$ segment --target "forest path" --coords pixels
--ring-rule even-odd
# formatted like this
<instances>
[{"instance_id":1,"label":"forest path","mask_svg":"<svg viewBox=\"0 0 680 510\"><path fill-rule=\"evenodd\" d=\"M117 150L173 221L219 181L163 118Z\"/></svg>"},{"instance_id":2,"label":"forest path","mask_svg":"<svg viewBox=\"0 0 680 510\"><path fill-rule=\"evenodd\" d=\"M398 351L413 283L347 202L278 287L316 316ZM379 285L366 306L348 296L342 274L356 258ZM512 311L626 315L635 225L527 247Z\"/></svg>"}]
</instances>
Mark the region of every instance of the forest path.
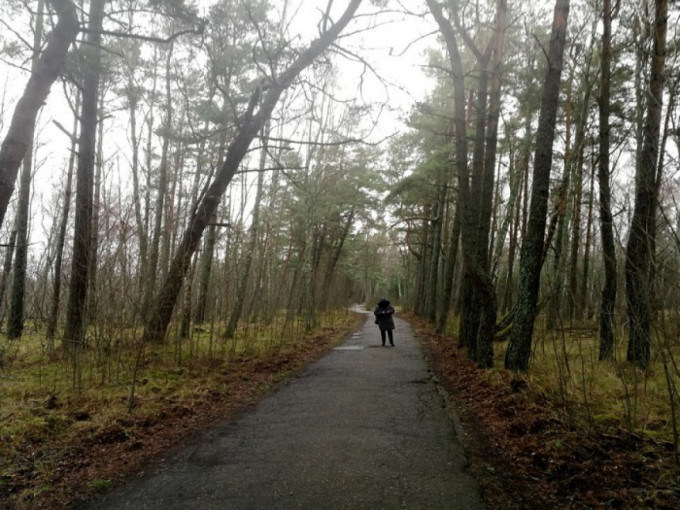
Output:
<instances>
[{"instance_id":1,"label":"forest path","mask_svg":"<svg viewBox=\"0 0 680 510\"><path fill-rule=\"evenodd\" d=\"M396 317L395 348L380 347L380 336L370 314L357 332L328 355L308 367L238 420L214 428L157 469L155 473L114 491L86 507L92 509L269 509L419 509L474 510L484 508L477 485L465 471L467 462L423 357L422 351L408 324Z\"/></svg>"}]
</instances>

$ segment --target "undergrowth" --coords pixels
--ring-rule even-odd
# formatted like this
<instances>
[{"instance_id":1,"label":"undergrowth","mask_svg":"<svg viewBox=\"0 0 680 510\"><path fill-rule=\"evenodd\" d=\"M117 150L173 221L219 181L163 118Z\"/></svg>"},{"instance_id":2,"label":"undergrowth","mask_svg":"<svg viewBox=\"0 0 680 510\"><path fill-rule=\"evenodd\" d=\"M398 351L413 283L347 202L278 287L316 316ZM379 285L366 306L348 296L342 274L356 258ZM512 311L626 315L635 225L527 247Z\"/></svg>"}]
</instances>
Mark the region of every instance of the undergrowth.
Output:
<instances>
[{"instance_id":1,"label":"undergrowth","mask_svg":"<svg viewBox=\"0 0 680 510\"><path fill-rule=\"evenodd\" d=\"M209 328L196 328L187 339L171 333L166 343L140 345L135 331L120 331L106 342L89 342L79 360L80 379L74 379L74 362L61 350L48 350L42 337L36 334L26 335L19 341L0 340L3 363L0 367L0 508L52 508L113 485L113 479L140 466L132 457L149 457L175 443L185 434L252 402L257 395L267 391L291 371L317 356L355 327L364 317L344 311L318 316L318 326L309 332L299 323L288 325L284 335L276 324L249 324L229 340L217 335L219 324ZM187 432L167 430L176 426L182 421Z\"/></svg>"}]
</instances>

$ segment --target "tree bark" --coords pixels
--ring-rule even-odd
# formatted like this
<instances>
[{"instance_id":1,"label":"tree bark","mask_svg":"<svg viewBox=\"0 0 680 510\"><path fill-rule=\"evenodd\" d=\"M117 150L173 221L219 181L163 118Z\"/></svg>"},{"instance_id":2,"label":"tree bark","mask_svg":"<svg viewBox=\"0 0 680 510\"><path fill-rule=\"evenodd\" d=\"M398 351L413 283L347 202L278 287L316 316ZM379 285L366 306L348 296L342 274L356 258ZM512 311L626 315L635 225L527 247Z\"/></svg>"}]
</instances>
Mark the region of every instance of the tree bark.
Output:
<instances>
[{"instance_id":1,"label":"tree bark","mask_svg":"<svg viewBox=\"0 0 680 510\"><path fill-rule=\"evenodd\" d=\"M652 288L653 282L651 277L654 240L656 235L655 217L658 207L658 190L657 167L665 75L665 60L668 4L668 0L655 0L655 26L653 34L653 52L651 60L649 91L640 162L635 182L635 202L630 234L626 250L626 283L629 326L629 340L626 359L643 369L647 367L650 357L650 338L652 322Z\"/></svg>"},{"instance_id":2,"label":"tree bark","mask_svg":"<svg viewBox=\"0 0 680 510\"><path fill-rule=\"evenodd\" d=\"M64 346L66 351L75 355L82 348L84 341L85 307L87 301L92 233L94 175L98 116L98 107L101 55L101 37L100 32L102 25L105 0L93 0L90 6L89 32L87 38L87 52L82 90L82 107L80 119L79 151L78 155L74 239L69 300L67 310L67 320L64 335Z\"/></svg>"},{"instance_id":3,"label":"tree bark","mask_svg":"<svg viewBox=\"0 0 680 510\"><path fill-rule=\"evenodd\" d=\"M6 247L6 249L2 271L0 278L0 312L0 324L4 317L4 304L7 286L7 283L10 277L12 264L12 260L14 252L17 237L16 230L12 230L10 235L9 242Z\"/></svg>"},{"instance_id":4,"label":"tree bark","mask_svg":"<svg viewBox=\"0 0 680 510\"><path fill-rule=\"evenodd\" d=\"M527 371L529 363L534 324L538 309L538 299L543 253L553 149L560 84L570 2L566 0L556 0L548 57L548 68L546 73L537 134L530 212L527 228L527 235L522 245L520 265L520 277L516 310L510 339L505 359L505 368L516 371Z\"/></svg>"},{"instance_id":5,"label":"tree bark","mask_svg":"<svg viewBox=\"0 0 680 510\"><path fill-rule=\"evenodd\" d=\"M598 180L600 191L600 200L599 204L601 233L603 252L605 280L601 295L600 324L600 336L599 359L604 360L612 359L614 351L614 313L617 291L617 266L611 206L610 171L609 155L610 151L610 131L609 120L610 98L611 64L611 25L612 21L611 0L603 0L603 25L601 59L601 80L599 102L600 148L598 174Z\"/></svg>"},{"instance_id":6,"label":"tree bark","mask_svg":"<svg viewBox=\"0 0 680 510\"><path fill-rule=\"evenodd\" d=\"M2 225L7 208L14 189L17 174L22 161L33 139L37 114L48 96L51 86L59 75L69 48L74 41L79 30L79 24L75 7L69 0L51 0L51 4L57 13L58 21L50 36L49 41L32 72L23 94L18 102L5 138L0 149L0 227Z\"/></svg>"},{"instance_id":7,"label":"tree bark","mask_svg":"<svg viewBox=\"0 0 680 510\"><path fill-rule=\"evenodd\" d=\"M164 340L182 283L194 252L210 219L216 211L221 198L236 172L252 141L270 116L282 93L304 69L328 48L353 17L362 0L351 0L342 16L324 32L282 72L278 75L278 79L268 84L265 95L261 98L261 88L254 92L247 110L233 140L229 146L225 160L208 190L191 219L189 226L182 239L159 292L151 305L144 333L144 340L158 342ZM260 108L255 111L258 102Z\"/></svg>"}]
</instances>

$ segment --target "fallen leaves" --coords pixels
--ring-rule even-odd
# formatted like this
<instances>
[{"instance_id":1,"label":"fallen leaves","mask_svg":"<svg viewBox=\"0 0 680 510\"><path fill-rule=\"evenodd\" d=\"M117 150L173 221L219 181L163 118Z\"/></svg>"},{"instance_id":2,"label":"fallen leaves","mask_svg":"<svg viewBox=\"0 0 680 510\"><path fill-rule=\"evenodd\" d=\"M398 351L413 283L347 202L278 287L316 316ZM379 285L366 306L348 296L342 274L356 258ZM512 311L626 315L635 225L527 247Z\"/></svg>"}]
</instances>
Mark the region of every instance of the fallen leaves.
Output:
<instances>
[{"instance_id":1,"label":"fallen leaves","mask_svg":"<svg viewBox=\"0 0 680 510\"><path fill-rule=\"evenodd\" d=\"M673 449L664 444L612 426L586 429L559 416L551 400L543 394L533 390L524 379L503 370L479 370L453 340L433 333L428 325L416 318L410 319L424 345L430 364L440 383L446 390L460 417L465 433L461 438L469 455L473 474L479 481L489 508L516 509L656 508L669 510L680 508L680 469L674 458Z\"/></svg>"}]
</instances>

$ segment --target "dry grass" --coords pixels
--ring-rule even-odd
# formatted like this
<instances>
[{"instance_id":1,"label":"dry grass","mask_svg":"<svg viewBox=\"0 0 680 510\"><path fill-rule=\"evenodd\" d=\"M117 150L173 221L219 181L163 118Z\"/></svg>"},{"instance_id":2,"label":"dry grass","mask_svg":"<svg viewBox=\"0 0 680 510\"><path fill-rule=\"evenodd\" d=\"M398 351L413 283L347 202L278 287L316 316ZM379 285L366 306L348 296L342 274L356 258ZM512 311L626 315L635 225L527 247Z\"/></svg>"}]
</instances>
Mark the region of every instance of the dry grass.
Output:
<instances>
[{"instance_id":1,"label":"dry grass","mask_svg":"<svg viewBox=\"0 0 680 510\"><path fill-rule=\"evenodd\" d=\"M674 442L672 407L669 398L669 383L660 352L662 348L667 360L670 356L680 361L680 346L673 346L659 334L654 342L652 361L646 371L640 370L626 361L626 343L620 340L616 346L613 360L604 362L598 360L599 340L596 325L584 324L578 328L550 331L538 328L534 336L533 351L529 371L525 378L535 391L544 394L563 418L572 421L588 430L595 427L601 430L620 428L663 441ZM507 342L495 345L495 365L502 368ZM677 388L680 381L678 372L671 374L670 383ZM618 338L624 339L623 333L619 332Z\"/></svg>"},{"instance_id":2,"label":"dry grass","mask_svg":"<svg viewBox=\"0 0 680 510\"><path fill-rule=\"evenodd\" d=\"M289 325L284 335L276 321L268 325L250 324L229 341L208 330L196 330L189 341L171 333L169 341L161 345L139 345L131 332L123 332L106 344L90 345L82 354L80 380L75 379L72 360L59 351L49 354L44 346L44 339L37 335L27 335L19 341L0 340L3 364L0 370L0 508L48 508L108 487L118 475L134 470L142 461L171 446L191 432L252 402L292 371L322 353L356 326L364 317L345 312L324 314L315 330L305 333L300 324Z\"/></svg>"},{"instance_id":3,"label":"dry grass","mask_svg":"<svg viewBox=\"0 0 680 510\"><path fill-rule=\"evenodd\" d=\"M453 337L434 334L429 324L417 318L411 319L422 340L433 370L455 404L463 432L459 437L466 447L471 469L483 489L484 497L490 508L523 509L655 508L668 510L680 508L680 472L672 431L669 402L662 357L658 354L647 372L642 372L622 361L598 363L594 327L551 334L539 329L534 337L534 350L528 374L516 374L503 369L504 344L496 344L496 369L479 370ZM618 346L617 359L621 360L622 346Z\"/></svg>"}]
</instances>

